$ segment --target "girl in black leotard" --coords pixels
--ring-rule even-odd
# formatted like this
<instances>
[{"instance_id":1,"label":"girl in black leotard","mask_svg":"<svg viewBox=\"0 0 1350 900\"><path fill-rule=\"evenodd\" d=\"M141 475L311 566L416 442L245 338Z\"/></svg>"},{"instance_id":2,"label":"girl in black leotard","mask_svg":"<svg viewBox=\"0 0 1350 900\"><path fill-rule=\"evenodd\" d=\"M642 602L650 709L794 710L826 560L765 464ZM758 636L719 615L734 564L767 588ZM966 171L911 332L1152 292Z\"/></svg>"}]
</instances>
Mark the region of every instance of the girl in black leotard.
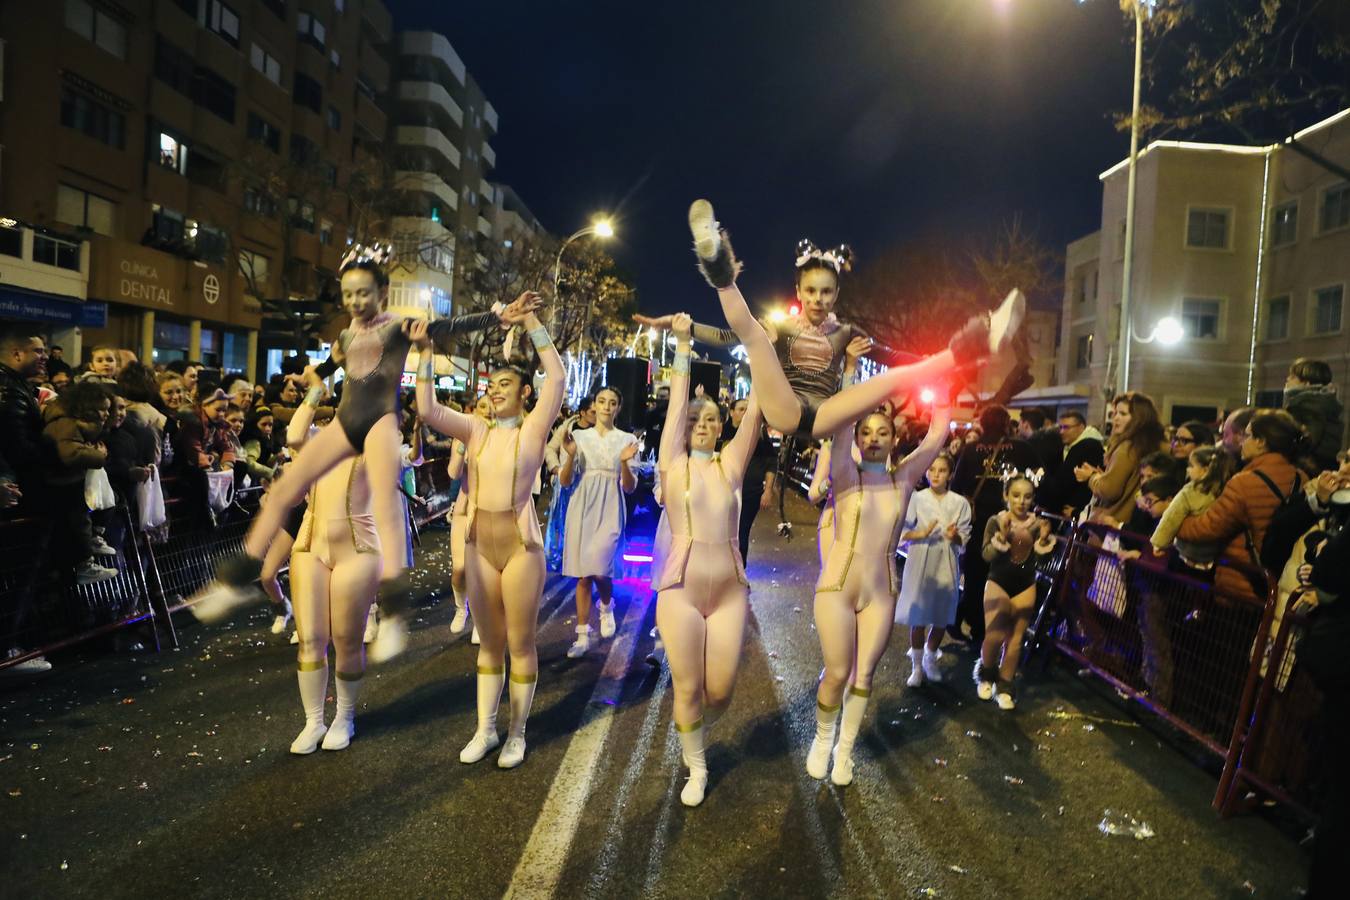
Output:
<instances>
[{"instance_id":1,"label":"girl in black leotard","mask_svg":"<svg viewBox=\"0 0 1350 900\"><path fill-rule=\"evenodd\" d=\"M341 283L343 302L351 316L351 325L341 333L329 361L306 370L305 377L311 391L322 391L321 380L342 367L347 375L337 415L339 427L327 429L308 443L275 486L246 536L243 553L220 563L216 580L199 596L193 612L205 621L217 621L252 598L251 584L259 577L264 555L291 510L319 478L338 462L362 453L373 488L372 509L380 541L382 561L378 601L387 615L370 655L375 662L390 658L406 647L407 633L402 614L410 602L411 585L406 574L405 516L397 487L400 470L400 433L398 425L398 388L410 345L407 331L413 321L386 312L389 279L377 257L352 257L342 268ZM439 345L454 334L521 321L539 305L536 295L495 311L428 323L430 339Z\"/></svg>"},{"instance_id":2,"label":"girl in black leotard","mask_svg":"<svg viewBox=\"0 0 1350 900\"><path fill-rule=\"evenodd\" d=\"M1016 474L1005 483L1004 494L1007 509L990 518L985 528L982 546L984 559L990 563L984 598L985 618L985 637L975 671L978 697L983 700L994 698L1002 710L1014 709L1013 681L1019 663L1022 641L1034 607L1036 592L1036 566L1038 561L1053 552L1055 543L1048 521L1033 515L1034 485L1026 475Z\"/></svg>"}]
</instances>

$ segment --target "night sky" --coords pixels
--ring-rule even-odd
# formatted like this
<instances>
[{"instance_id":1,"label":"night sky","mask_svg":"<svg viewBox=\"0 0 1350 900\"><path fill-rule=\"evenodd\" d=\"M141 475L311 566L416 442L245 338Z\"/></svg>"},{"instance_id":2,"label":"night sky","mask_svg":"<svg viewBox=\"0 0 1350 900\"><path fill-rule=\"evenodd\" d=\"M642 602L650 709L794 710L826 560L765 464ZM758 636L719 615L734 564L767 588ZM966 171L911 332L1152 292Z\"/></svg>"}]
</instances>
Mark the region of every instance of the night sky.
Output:
<instances>
[{"instance_id":1,"label":"night sky","mask_svg":"<svg viewBox=\"0 0 1350 900\"><path fill-rule=\"evenodd\" d=\"M637 283L641 307L652 312L686 309L699 317L716 317L716 300L694 269L685 219L688 202L702 195L712 200L748 268L740 283L754 303L791 294L795 242L806 236L823 246L849 242L862 260L907 239L968 241L1018 214L1056 247L1099 227L1100 173L1128 154L1128 136L1114 131L1110 114L1128 108L1132 34L1114 0L787 0L693 0L667 4L610 0L461 2L390 0L397 28L445 32L500 115L495 180L512 185L549 231L562 236L586 224L596 211L614 211L619 234L610 251Z\"/></svg>"}]
</instances>

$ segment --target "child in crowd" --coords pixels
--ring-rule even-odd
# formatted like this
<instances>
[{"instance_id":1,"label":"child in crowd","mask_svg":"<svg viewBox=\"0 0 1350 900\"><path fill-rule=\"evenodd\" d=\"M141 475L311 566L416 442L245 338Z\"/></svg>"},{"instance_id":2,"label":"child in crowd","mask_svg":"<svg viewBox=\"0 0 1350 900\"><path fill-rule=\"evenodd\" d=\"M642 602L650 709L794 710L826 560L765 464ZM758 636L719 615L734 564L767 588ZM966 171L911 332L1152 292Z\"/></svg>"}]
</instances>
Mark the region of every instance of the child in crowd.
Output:
<instances>
[{"instance_id":1,"label":"child in crowd","mask_svg":"<svg viewBox=\"0 0 1350 900\"><path fill-rule=\"evenodd\" d=\"M1176 547L1180 563L1188 569L1202 573L1211 571L1221 550L1217 544L1206 544L1181 540L1176 536L1183 520L1189 516L1198 516L1211 506L1222 491L1235 466L1231 457L1220 448L1206 446L1197 449L1189 455L1186 471L1187 481L1163 512L1158 513L1159 520L1152 534L1151 542L1155 554L1163 555L1169 545Z\"/></svg>"},{"instance_id":2,"label":"child in crowd","mask_svg":"<svg viewBox=\"0 0 1350 900\"><path fill-rule=\"evenodd\" d=\"M1004 495L1006 509L988 520L982 542L983 558L990 564L984 599L986 635L975 668L977 695L982 700L995 699L1001 710L1015 709L1013 681L1017 671L1023 638L1034 609L1036 594L1036 562L1053 553L1055 542L1049 523L1033 513L1034 483L1026 475L1014 474L1005 482Z\"/></svg>"},{"instance_id":3,"label":"child in crowd","mask_svg":"<svg viewBox=\"0 0 1350 900\"><path fill-rule=\"evenodd\" d=\"M77 381L92 381L109 384L115 383L119 369L118 352L116 348L105 345L95 346L91 351L87 370L78 376Z\"/></svg>"},{"instance_id":4,"label":"child in crowd","mask_svg":"<svg viewBox=\"0 0 1350 900\"><path fill-rule=\"evenodd\" d=\"M929 487L916 493L908 507L902 540L908 549L894 622L910 626L911 673L906 683L912 687L920 686L925 679L936 682L942 681L937 652L947 626L954 623L960 595L960 557L972 531L972 509L964 497L949 490L954 463L950 456L943 452L932 462L927 471Z\"/></svg>"},{"instance_id":5,"label":"child in crowd","mask_svg":"<svg viewBox=\"0 0 1350 900\"><path fill-rule=\"evenodd\" d=\"M88 584L115 578L118 573L116 569L103 566L97 559L115 556L115 551L93 533L89 510L85 500L86 472L103 468L107 460L107 449L101 438L112 405L106 388L97 382L84 381L73 385L62 398L47 404L43 411L44 424L43 437L51 449L54 461L48 479L57 514L67 520L72 559L76 560L75 577L78 584Z\"/></svg>"}]
</instances>

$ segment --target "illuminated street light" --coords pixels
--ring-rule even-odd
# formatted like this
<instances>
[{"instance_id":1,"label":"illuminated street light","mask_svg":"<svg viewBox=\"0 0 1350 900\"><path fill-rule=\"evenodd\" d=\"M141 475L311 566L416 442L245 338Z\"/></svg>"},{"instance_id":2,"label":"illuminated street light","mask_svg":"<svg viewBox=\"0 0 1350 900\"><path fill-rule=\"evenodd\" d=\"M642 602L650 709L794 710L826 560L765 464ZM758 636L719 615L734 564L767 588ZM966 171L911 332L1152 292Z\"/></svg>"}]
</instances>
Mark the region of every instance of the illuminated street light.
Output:
<instances>
[{"instance_id":1,"label":"illuminated street light","mask_svg":"<svg viewBox=\"0 0 1350 900\"><path fill-rule=\"evenodd\" d=\"M605 216L601 216L594 219L591 224L578 230L564 240L559 249L555 259L554 276L554 301L552 315L552 324L556 332L561 261L568 246L578 239L590 235L596 236L602 240L612 238L615 233L611 219Z\"/></svg>"},{"instance_id":2,"label":"illuminated street light","mask_svg":"<svg viewBox=\"0 0 1350 900\"><path fill-rule=\"evenodd\" d=\"M1135 334L1131 323L1129 331L1132 338L1137 342L1147 344L1157 342L1165 346L1174 346L1185 338L1185 328L1176 317L1168 316L1160 319L1146 337Z\"/></svg>"},{"instance_id":3,"label":"illuminated street light","mask_svg":"<svg viewBox=\"0 0 1350 900\"><path fill-rule=\"evenodd\" d=\"M593 232L598 238L607 239L614 236L614 231L612 223L608 218L602 218L596 220L592 225Z\"/></svg>"}]
</instances>

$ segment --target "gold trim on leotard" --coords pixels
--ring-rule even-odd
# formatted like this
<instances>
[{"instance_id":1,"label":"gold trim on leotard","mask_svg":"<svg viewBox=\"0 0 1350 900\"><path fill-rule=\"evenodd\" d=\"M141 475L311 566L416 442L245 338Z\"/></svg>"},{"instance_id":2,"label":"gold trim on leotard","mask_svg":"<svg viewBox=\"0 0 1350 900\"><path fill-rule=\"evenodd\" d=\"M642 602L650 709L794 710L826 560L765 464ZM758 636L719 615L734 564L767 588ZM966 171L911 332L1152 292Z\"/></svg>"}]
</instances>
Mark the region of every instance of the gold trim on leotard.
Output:
<instances>
[{"instance_id":1,"label":"gold trim on leotard","mask_svg":"<svg viewBox=\"0 0 1350 900\"><path fill-rule=\"evenodd\" d=\"M378 554L377 550L359 539L354 527L352 507L352 493L358 467L364 466L364 454L357 456L349 472L349 477L346 495L346 503L347 521L354 549L357 553Z\"/></svg>"},{"instance_id":2,"label":"gold trim on leotard","mask_svg":"<svg viewBox=\"0 0 1350 900\"><path fill-rule=\"evenodd\" d=\"M520 528L519 519L523 505L518 510L515 499L517 491L519 468L519 457L521 434L523 423L522 419L521 426L516 426L512 468L512 480L510 496L512 519L521 547L528 547ZM478 496L480 480L481 457L485 450L492 431L499 428L494 420L488 424L488 431L481 442L478 452L473 458L473 494L471 502L476 516L479 507Z\"/></svg>"},{"instance_id":3,"label":"gold trim on leotard","mask_svg":"<svg viewBox=\"0 0 1350 900\"><path fill-rule=\"evenodd\" d=\"M685 469L686 483L684 493L684 505L685 523L689 533L685 536L692 544L695 540L691 505L692 481L690 456L686 451L685 460ZM730 540L726 543L732 551L732 557L735 565L738 584L742 586L749 587L748 581L736 542ZM711 458L716 464L720 478L729 493L733 493L729 478L725 474L720 453L714 453ZM687 570L688 561L684 563Z\"/></svg>"},{"instance_id":4,"label":"gold trim on leotard","mask_svg":"<svg viewBox=\"0 0 1350 900\"><path fill-rule=\"evenodd\" d=\"M857 466L857 489L860 495L857 501L848 550L840 577L837 584L816 589L818 593L838 592L843 590L849 573L856 549L856 542L859 532L862 514L864 486L862 480L863 469L860 462ZM895 580L895 566L893 560L888 560L887 575L891 594L897 594ZM847 490L834 492L831 504L835 511L835 521L837 526L838 520L837 504L841 496L847 496ZM893 488L898 500L899 490L894 467L888 467L887 471ZM895 529L893 525L892 537Z\"/></svg>"}]
</instances>

